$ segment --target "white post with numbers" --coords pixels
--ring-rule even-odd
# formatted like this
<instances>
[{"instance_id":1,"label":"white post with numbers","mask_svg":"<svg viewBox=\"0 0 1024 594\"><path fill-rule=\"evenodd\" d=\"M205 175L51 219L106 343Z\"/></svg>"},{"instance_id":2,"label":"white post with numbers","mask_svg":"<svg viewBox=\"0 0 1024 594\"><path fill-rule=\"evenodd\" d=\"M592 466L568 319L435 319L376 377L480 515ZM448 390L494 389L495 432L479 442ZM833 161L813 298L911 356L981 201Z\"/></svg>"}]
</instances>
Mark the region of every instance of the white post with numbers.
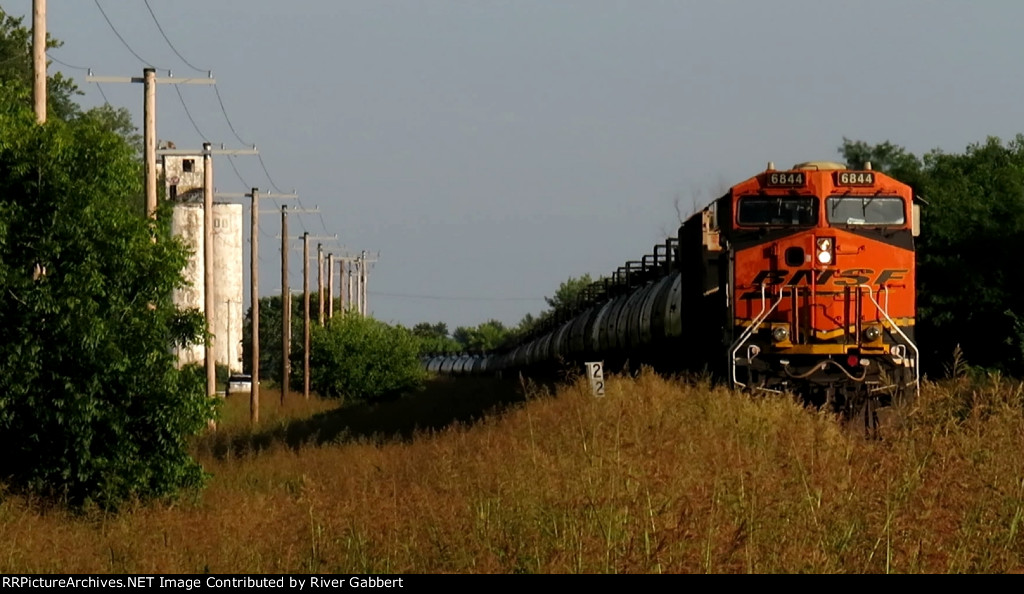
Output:
<instances>
[{"instance_id":1,"label":"white post with numbers","mask_svg":"<svg viewBox=\"0 0 1024 594\"><path fill-rule=\"evenodd\" d=\"M588 379L592 393L595 397L605 397L605 385L603 375L603 361L600 362L586 362L585 366Z\"/></svg>"}]
</instances>

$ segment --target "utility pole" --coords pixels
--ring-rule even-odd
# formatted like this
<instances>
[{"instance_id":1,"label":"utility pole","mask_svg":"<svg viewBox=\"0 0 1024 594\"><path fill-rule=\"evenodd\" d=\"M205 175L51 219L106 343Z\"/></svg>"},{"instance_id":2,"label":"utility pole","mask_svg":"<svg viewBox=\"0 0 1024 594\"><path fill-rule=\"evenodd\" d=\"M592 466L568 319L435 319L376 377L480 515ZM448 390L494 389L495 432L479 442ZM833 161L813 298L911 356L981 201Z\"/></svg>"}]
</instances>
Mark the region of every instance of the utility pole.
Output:
<instances>
[{"instance_id":1,"label":"utility pole","mask_svg":"<svg viewBox=\"0 0 1024 594\"><path fill-rule=\"evenodd\" d=\"M334 308L334 264L335 258L333 253L328 253L328 319L333 318Z\"/></svg>"},{"instance_id":2,"label":"utility pole","mask_svg":"<svg viewBox=\"0 0 1024 594\"><path fill-rule=\"evenodd\" d=\"M343 260L342 265L346 271L346 312L352 309L354 293L353 265L354 261L353 259Z\"/></svg>"},{"instance_id":3,"label":"utility pole","mask_svg":"<svg viewBox=\"0 0 1024 594\"><path fill-rule=\"evenodd\" d=\"M207 380L207 394L211 397L216 396L216 377L213 330L214 326L214 264L213 241L213 173L211 143L203 143L204 175L204 289L205 318L210 335L206 342L205 361Z\"/></svg>"},{"instance_id":4,"label":"utility pole","mask_svg":"<svg viewBox=\"0 0 1024 594\"><path fill-rule=\"evenodd\" d=\"M325 322L324 318L325 308L324 281L323 277L324 259L322 245L318 243L317 250L318 272L318 288L319 310L318 321L320 326L324 326Z\"/></svg>"},{"instance_id":5,"label":"utility pole","mask_svg":"<svg viewBox=\"0 0 1024 594\"><path fill-rule=\"evenodd\" d=\"M250 260L250 288L252 325L251 326L251 381L250 404L250 422L254 425L259 422L260 378L259 303L259 286L258 282L259 270L258 240L259 234L259 200L261 196L258 188L252 188L250 194L218 193L215 197L225 199L251 198ZM262 197L277 199L298 198L297 194L281 194L267 193Z\"/></svg>"},{"instance_id":6,"label":"utility pole","mask_svg":"<svg viewBox=\"0 0 1024 594\"><path fill-rule=\"evenodd\" d=\"M252 321L251 326L250 422L254 426L259 422L259 368L260 364L259 353L259 293L258 276L259 272L258 259L259 191L255 186L250 192L251 202L250 272L251 312Z\"/></svg>"},{"instance_id":7,"label":"utility pole","mask_svg":"<svg viewBox=\"0 0 1024 594\"><path fill-rule=\"evenodd\" d=\"M47 118L47 96L46 29L46 0L33 0L33 39L32 43L33 61L33 89L34 107L37 123L44 124Z\"/></svg>"},{"instance_id":8,"label":"utility pole","mask_svg":"<svg viewBox=\"0 0 1024 594\"><path fill-rule=\"evenodd\" d=\"M352 309L353 303L353 290L355 286L353 280L353 265L358 259L358 257L346 256L338 256L340 280L339 284L341 299L341 309L343 314L347 314Z\"/></svg>"},{"instance_id":9,"label":"utility pole","mask_svg":"<svg viewBox=\"0 0 1024 594\"><path fill-rule=\"evenodd\" d=\"M304 318L304 381L303 394L305 399L309 400L310 386L310 303L309 280L309 233L305 232L303 236L303 264Z\"/></svg>"},{"instance_id":10,"label":"utility pole","mask_svg":"<svg viewBox=\"0 0 1024 594\"><path fill-rule=\"evenodd\" d=\"M282 381L281 404L283 407L289 388L290 356L290 341L291 319L290 294L288 282L288 256L289 248L288 243L287 206L282 206L281 211L282 220L281 225L281 238L282 242L281 253L281 268L282 278L281 282L282 302Z\"/></svg>"},{"instance_id":11,"label":"utility pole","mask_svg":"<svg viewBox=\"0 0 1024 594\"><path fill-rule=\"evenodd\" d=\"M361 284L362 292L362 301L363 315L369 315L368 302L368 283L369 269L367 265L379 260L380 254L378 250L377 256L373 258L367 258L366 253L368 253L364 250L361 255L362 265L361 267L363 276Z\"/></svg>"},{"instance_id":12,"label":"utility pole","mask_svg":"<svg viewBox=\"0 0 1024 594\"><path fill-rule=\"evenodd\" d=\"M342 314L347 313L349 308L351 305L351 299L348 294L348 279L345 275L345 272L348 268L348 264L342 259L338 264L338 273L341 278L338 282L338 291L341 295L341 308Z\"/></svg>"},{"instance_id":13,"label":"utility pole","mask_svg":"<svg viewBox=\"0 0 1024 594\"><path fill-rule=\"evenodd\" d=\"M146 207L146 215L151 219L156 219L157 201L156 152L156 74L155 68L144 68L143 73L144 97L144 152Z\"/></svg>"},{"instance_id":14,"label":"utility pole","mask_svg":"<svg viewBox=\"0 0 1024 594\"><path fill-rule=\"evenodd\" d=\"M144 151L145 169L146 211L148 217L155 220L157 205L156 154L156 84L200 84L211 85L216 83L215 78L191 78L177 79L170 76L160 78L156 77L156 70L152 68L144 68L142 77L126 77L94 76L90 73L86 78L86 82L107 83L142 83L144 87Z\"/></svg>"},{"instance_id":15,"label":"utility pole","mask_svg":"<svg viewBox=\"0 0 1024 594\"><path fill-rule=\"evenodd\" d=\"M366 267L366 251L362 249L360 257L360 304L359 306L361 315L365 316L367 315L366 306L366 282L367 278Z\"/></svg>"}]
</instances>

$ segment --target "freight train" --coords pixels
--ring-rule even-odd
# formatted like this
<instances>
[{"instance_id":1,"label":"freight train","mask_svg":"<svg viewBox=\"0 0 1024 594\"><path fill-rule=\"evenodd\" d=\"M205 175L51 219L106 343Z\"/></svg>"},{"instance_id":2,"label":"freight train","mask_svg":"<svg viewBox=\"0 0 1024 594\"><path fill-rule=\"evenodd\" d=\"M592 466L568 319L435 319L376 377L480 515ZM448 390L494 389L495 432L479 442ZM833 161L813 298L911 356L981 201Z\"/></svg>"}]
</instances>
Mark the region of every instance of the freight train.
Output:
<instances>
[{"instance_id":1,"label":"freight train","mask_svg":"<svg viewBox=\"0 0 1024 594\"><path fill-rule=\"evenodd\" d=\"M910 187L866 165L857 171L833 162L806 162L779 171L770 162L766 170L730 188L728 192L684 221L677 233L641 259L627 262L610 276L585 288L575 304L553 312L517 343L497 353L435 356L425 360L426 369L444 374L480 374L516 370L539 373L601 359L610 370L647 365L663 371L708 371L735 387L763 392L796 394L812 404L849 414L915 395L919 385L919 350L914 341L916 275L914 241L920 226L920 208Z\"/></svg>"}]
</instances>

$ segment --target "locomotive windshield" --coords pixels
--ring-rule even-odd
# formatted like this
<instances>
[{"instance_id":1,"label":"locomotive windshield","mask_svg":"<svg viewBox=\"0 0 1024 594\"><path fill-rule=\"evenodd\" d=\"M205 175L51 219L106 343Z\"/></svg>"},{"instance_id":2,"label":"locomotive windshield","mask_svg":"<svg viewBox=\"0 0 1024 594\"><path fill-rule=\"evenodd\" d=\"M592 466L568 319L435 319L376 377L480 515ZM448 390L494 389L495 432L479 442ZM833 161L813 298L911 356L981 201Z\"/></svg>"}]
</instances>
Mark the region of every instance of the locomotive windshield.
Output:
<instances>
[{"instance_id":1,"label":"locomotive windshield","mask_svg":"<svg viewBox=\"0 0 1024 594\"><path fill-rule=\"evenodd\" d=\"M871 225L875 226L896 225L901 225L905 224L904 203L903 198L888 196L832 196L827 199L827 217L829 222L834 225Z\"/></svg>"},{"instance_id":2,"label":"locomotive windshield","mask_svg":"<svg viewBox=\"0 0 1024 594\"><path fill-rule=\"evenodd\" d=\"M812 196L773 196L761 195L741 197L738 204L738 224L743 225L768 225L807 226L817 224L819 199Z\"/></svg>"}]
</instances>

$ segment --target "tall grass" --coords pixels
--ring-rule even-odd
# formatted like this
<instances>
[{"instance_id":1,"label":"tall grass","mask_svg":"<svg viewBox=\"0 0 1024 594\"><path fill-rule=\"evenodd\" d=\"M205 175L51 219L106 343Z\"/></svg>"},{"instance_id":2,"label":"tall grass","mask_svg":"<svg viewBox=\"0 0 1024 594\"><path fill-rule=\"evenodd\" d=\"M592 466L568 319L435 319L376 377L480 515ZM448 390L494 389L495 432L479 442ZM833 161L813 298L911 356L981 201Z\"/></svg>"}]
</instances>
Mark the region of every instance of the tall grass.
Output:
<instances>
[{"instance_id":1,"label":"tall grass","mask_svg":"<svg viewBox=\"0 0 1024 594\"><path fill-rule=\"evenodd\" d=\"M212 476L207 489L176 502L138 506L115 515L73 514L10 494L0 500L0 572L578 572L625 573L706 572L1004 572L1024 569L1024 389L1000 377L926 385L915 404L888 412L877 439L865 439L863 431L779 397L753 397L644 372L635 377L610 377L605 399L591 398L584 380L557 387L486 382L440 382L421 395L389 403L339 408L331 401L292 399L284 410L272 406L279 398L268 394L260 414L268 420L255 432L247 426L247 396L231 396L221 429L196 441L195 453Z\"/></svg>"}]
</instances>

